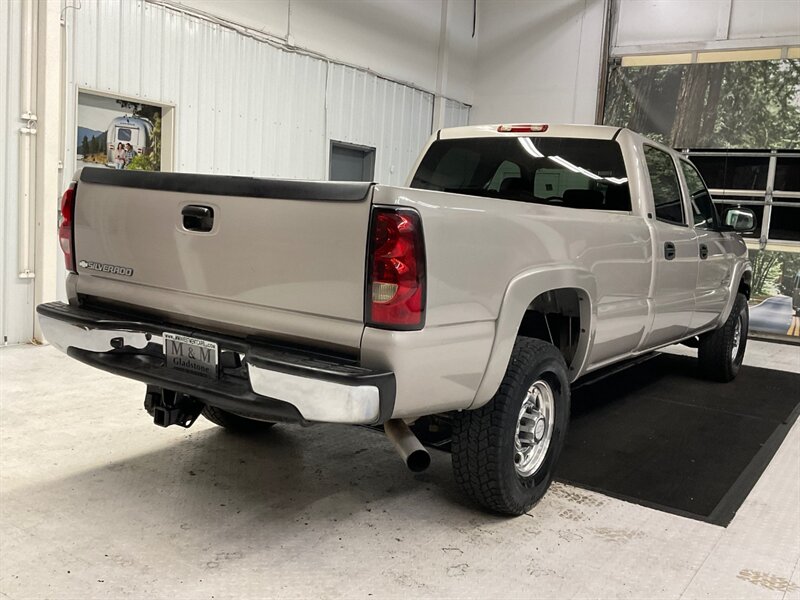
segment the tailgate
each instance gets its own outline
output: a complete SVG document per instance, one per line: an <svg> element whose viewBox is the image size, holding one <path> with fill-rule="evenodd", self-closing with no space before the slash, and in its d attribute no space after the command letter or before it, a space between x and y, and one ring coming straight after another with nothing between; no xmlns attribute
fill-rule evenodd
<svg viewBox="0 0 800 600"><path fill-rule="evenodd" d="M224 176L141 172L86 168L81 173L75 208L75 250L78 267L77 292L186 323L194 323L219 330L313 342L336 347L358 348L363 327L365 260L372 184L276 180ZM214 218L197 220L203 209Z"/></svg>

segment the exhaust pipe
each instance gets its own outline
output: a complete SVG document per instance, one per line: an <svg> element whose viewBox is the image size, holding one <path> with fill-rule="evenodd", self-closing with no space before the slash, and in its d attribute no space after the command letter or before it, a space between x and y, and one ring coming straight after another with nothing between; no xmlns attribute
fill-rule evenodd
<svg viewBox="0 0 800 600"><path fill-rule="evenodd" d="M390 419L384 423L384 429L387 436L394 445L397 451L408 467L413 472L421 472L428 468L430 464L430 455L404 421L400 419Z"/></svg>

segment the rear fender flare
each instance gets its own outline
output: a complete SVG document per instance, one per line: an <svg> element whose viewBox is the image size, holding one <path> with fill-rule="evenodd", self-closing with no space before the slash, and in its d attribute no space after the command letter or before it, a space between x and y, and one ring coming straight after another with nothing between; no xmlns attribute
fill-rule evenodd
<svg viewBox="0 0 800 600"><path fill-rule="evenodd" d="M596 284L594 276L588 271L569 267L567 268L541 268L524 272L516 276L509 284L506 290L496 324L493 345L484 375L472 403L469 408L474 409L486 404L494 395L499 387L508 365L520 325L530 303L541 294L548 291L564 288L574 288L582 291L581 314L581 334L578 348L569 370L570 380L574 381L580 373L586 360L594 336Z"/></svg>

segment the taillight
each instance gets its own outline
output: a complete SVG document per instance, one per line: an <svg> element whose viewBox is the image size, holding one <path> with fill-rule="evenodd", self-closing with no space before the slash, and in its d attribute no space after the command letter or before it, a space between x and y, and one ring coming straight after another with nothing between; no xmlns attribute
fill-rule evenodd
<svg viewBox="0 0 800 600"><path fill-rule="evenodd" d="M370 231L365 311L367 325L391 329L414 330L423 328L424 323L425 301L425 265L424 244L420 217L416 211L408 209L373 208Z"/></svg>
<svg viewBox="0 0 800 600"><path fill-rule="evenodd" d="M60 245L65 257L65 264L67 271L76 272L75 264L74 245L73 235L74 223L75 192L76 187L74 183L64 192L61 201L61 207L58 232Z"/></svg>

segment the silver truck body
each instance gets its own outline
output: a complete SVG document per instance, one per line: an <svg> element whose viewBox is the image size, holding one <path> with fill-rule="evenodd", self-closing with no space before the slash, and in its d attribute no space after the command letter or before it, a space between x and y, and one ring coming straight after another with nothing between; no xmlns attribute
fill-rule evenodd
<svg viewBox="0 0 800 600"><path fill-rule="evenodd" d="M653 218L653 196L642 149L646 143L665 151L678 163L680 155L625 129L594 126L550 126L546 133L498 133L497 125L443 130L430 140L500 136L580 138L615 140L622 150L632 202L631 211L579 209L384 185L315 183L313 199L304 199L297 185L287 184L287 197L197 193L187 189L158 189L96 183L85 171L79 176L73 239L78 271L67 276L70 305L87 311L78 323L39 310L45 334L58 348L105 352L114 347L112 340L121 334L132 348L160 342L157 328L207 332L244 340L258 339L344 357L360 369L393 374L393 401L387 414L368 384L333 387L310 372L285 372L254 360L249 376L252 392L293 404L305 421L367 423L481 407L496 393L524 319L534 302L551 292L578 300L566 313L570 320L568 367L571 381L593 371L717 328L727 319L738 290L748 285L750 269L745 245L739 234L669 224ZM402 206L418 211L424 230L426 270L425 324L419 331L401 331L365 326L364 305L368 231L372 206ZM214 207L214 229L201 233L186 230L180 221L183 207L196 204ZM108 318L93 324L91 312L99 307L130 318L121 325ZM692 214L685 176L679 168L685 214ZM153 319L148 340L133 324ZM664 243L674 244L675 257L665 259ZM699 259L698 247L707 247L707 258Z"/></svg>

